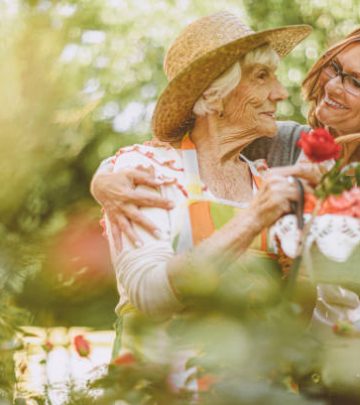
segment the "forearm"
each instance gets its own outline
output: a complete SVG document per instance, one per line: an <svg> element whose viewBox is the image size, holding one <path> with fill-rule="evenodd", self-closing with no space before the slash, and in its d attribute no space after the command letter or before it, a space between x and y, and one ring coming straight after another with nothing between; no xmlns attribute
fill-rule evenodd
<svg viewBox="0 0 360 405"><path fill-rule="evenodd" d="M257 234L261 231L262 227L256 211L248 209L239 214L211 236L202 242L195 248L191 252L173 257L168 264L168 275L170 283L176 295L180 298L188 293L194 288L194 284L203 289L211 289L215 286L217 277L221 275L221 264L229 260L233 261L240 257L248 248Z"/></svg>
<svg viewBox="0 0 360 405"><path fill-rule="evenodd" d="M167 263L173 259L173 252L169 243L165 241L155 241L139 249L131 250L120 254L115 265L116 272L118 280L125 289L131 304L144 314L156 319L165 319L183 308L181 303L174 294L169 282L167 271Z"/></svg>
<svg viewBox="0 0 360 405"><path fill-rule="evenodd" d="M242 255L252 242L255 236L261 231L262 226L255 209L248 208L240 213L211 236L199 244L195 252L201 257L216 257L224 255L233 259L235 259Z"/></svg>
<svg viewBox="0 0 360 405"><path fill-rule="evenodd" d="M260 229L260 225L256 225L257 220L250 210L246 210L230 221L218 231L200 244L189 253L174 255L170 241L159 241L147 242L143 247L124 252L119 255L115 265L118 280L124 287L131 303L143 313L158 319L167 317L183 308L182 301L193 289L198 293L201 288L205 294L216 288L216 281L220 274L221 261L227 258L233 260L240 256L249 246Z"/></svg>

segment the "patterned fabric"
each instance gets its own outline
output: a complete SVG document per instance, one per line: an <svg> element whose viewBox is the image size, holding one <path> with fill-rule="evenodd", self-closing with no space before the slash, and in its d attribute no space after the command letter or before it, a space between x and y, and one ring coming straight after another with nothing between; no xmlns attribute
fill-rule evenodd
<svg viewBox="0 0 360 405"><path fill-rule="evenodd" d="M306 243L306 248L309 249L315 244L318 250L329 259L341 263L345 263L360 245L360 220L349 216L330 214L324 214L316 217L311 227ZM295 215L286 215L277 221L275 225L271 228L270 235L271 243L274 244L276 237L280 240L282 249L287 256L294 258L299 244L300 236ZM304 216L306 224L310 218L310 213Z"/></svg>
<svg viewBox="0 0 360 405"><path fill-rule="evenodd" d="M355 289L360 293L360 274L358 270L360 255L360 219L349 216L330 214L316 216L305 243L304 264L308 272L316 283L324 283L339 284ZM280 241L281 248L287 257L295 258L300 239L300 235L297 225L296 219L294 215L287 215L278 220L275 225L271 228L270 237L272 244L276 245L276 240ZM310 219L311 215L305 214L305 223Z"/></svg>

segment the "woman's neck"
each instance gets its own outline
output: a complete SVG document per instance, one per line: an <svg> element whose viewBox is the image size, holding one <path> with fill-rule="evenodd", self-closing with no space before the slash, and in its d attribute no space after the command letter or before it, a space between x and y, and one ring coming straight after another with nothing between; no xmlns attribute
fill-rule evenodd
<svg viewBox="0 0 360 405"><path fill-rule="evenodd" d="M224 198L239 201L247 201L251 199L252 195L252 183L251 176L247 163L241 161L239 156L241 151L252 141L252 134L244 128L239 128L235 131L228 128L222 128L217 124L216 120L209 117L199 117L196 121L195 126L191 133L191 138L196 147L198 158L200 174L201 178L210 189L213 194L220 198Z"/></svg>
<svg viewBox="0 0 360 405"><path fill-rule="evenodd" d="M343 157L346 163L355 162L359 162L360 160L360 144L358 139L357 142L352 142L343 145Z"/></svg>
<svg viewBox="0 0 360 405"><path fill-rule="evenodd" d="M191 132L191 138L195 145L199 156L203 159L207 159L210 155L212 158L212 162L221 166L232 160L233 157L237 158L243 149L247 146L257 137L255 128L238 127L234 128L224 126L219 123L220 119L213 116L207 116L205 117L198 117L195 122L195 126Z"/></svg>

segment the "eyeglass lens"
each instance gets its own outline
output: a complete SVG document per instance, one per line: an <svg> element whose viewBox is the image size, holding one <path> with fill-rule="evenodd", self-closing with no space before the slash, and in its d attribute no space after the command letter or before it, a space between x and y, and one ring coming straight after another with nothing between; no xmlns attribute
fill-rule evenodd
<svg viewBox="0 0 360 405"><path fill-rule="evenodd" d="M334 61L332 61L325 67L324 71L327 75L329 77L332 79L340 75L345 90L349 93L356 96L360 96L360 80L349 74L344 73L340 65Z"/></svg>

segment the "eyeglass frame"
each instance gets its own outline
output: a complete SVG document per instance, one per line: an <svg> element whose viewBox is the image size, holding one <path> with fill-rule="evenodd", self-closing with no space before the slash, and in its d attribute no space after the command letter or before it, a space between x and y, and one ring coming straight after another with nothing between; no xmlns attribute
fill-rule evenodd
<svg viewBox="0 0 360 405"><path fill-rule="evenodd" d="M323 71L329 78L331 80L339 76L340 76L341 82L345 91L350 94L354 96L360 96L360 79L355 78L354 76L348 73L344 72L341 66L335 60L331 60L324 68ZM359 86L359 94L355 94L345 88L344 83L344 81L346 77L352 78L350 79ZM330 65L334 68L336 75L334 76L329 75L326 69Z"/></svg>

